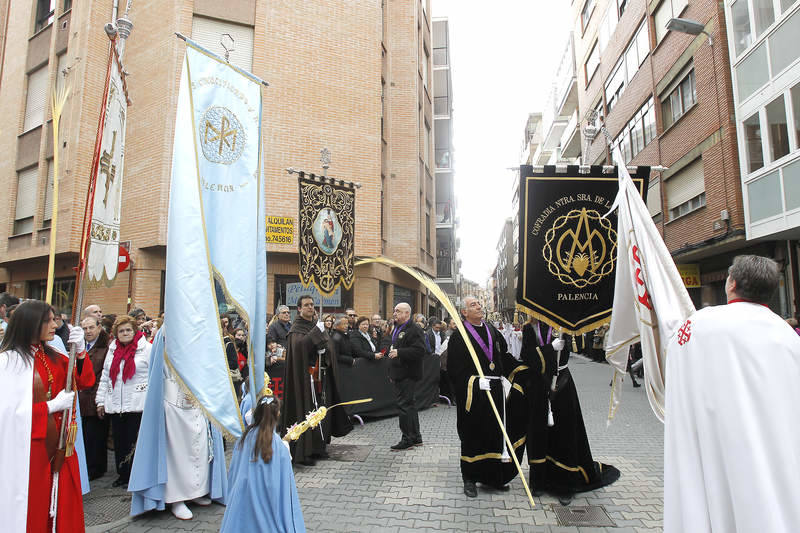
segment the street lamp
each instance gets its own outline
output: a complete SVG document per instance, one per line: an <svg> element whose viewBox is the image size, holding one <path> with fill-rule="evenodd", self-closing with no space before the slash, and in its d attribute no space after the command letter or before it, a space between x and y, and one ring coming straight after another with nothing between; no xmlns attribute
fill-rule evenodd
<svg viewBox="0 0 800 533"><path fill-rule="evenodd" d="M691 35L697 35L704 34L708 36L709 40L709 44L713 46L713 40L710 34L704 29L704 25L701 23L690 19L678 18L672 18L667 22L666 27L667 30L674 31Z"/></svg>

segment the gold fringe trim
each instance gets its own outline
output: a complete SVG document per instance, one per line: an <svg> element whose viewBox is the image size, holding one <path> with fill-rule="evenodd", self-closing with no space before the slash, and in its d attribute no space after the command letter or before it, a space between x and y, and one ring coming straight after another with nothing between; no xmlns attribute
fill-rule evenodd
<svg viewBox="0 0 800 533"><path fill-rule="evenodd" d="M606 324L610 323L610 315L604 318L600 319L574 330L564 327L564 325L555 322L548 316L534 310L522 304L516 303L516 309L525 313L548 325L569 335L581 335L584 333L592 332L596 329Z"/></svg>
<svg viewBox="0 0 800 533"><path fill-rule="evenodd" d="M516 375L519 371L527 370L530 368L526 365L520 365L514 369L509 375L507 379L511 382L513 383L514 380Z"/></svg>
<svg viewBox="0 0 800 533"><path fill-rule="evenodd" d="M537 346L536 349L541 361L541 375L545 375L546 364L545 359L541 350L541 347Z"/></svg>
<svg viewBox="0 0 800 533"><path fill-rule="evenodd" d="M471 408L473 392L474 381L478 376L473 375L469 378L467 388L467 396L466 400L465 407L466 412L470 412Z"/></svg>

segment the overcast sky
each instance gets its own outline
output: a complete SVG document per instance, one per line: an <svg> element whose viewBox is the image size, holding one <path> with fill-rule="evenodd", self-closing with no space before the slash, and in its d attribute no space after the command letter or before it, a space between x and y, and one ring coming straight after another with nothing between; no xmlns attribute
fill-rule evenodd
<svg viewBox="0 0 800 533"><path fill-rule="evenodd" d="M516 174L506 168L518 165L525 124L529 112L540 111L569 34L569 2L565 0L496 0L492 2L469 0L431 0L433 17L449 17L452 72L456 195L458 204L456 213L461 222L458 232L461 242L462 276L483 285L497 261L496 247L504 221L511 216L512 184Z"/></svg>

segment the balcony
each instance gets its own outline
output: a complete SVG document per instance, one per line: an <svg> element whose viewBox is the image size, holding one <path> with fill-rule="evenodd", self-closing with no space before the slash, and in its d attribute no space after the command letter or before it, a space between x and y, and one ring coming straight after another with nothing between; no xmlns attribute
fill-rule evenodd
<svg viewBox="0 0 800 533"><path fill-rule="evenodd" d="M450 169L452 164L451 157L451 151L448 149L435 149L435 157L436 169Z"/></svg>
<svg viewBox="0 0 800 533"><path fill-rule="evenodd" d="M562 138L567 130L571 120L578 110L578 103L574 53L572 36L570 35L567 45L563 53L544 107L541 120L543 136L541 145L534 157L539 160L532 164L543 164L542 159L550 160L550 154L545 154L561 147ZM538 154L541 150L542 154Z"/></svg>
<svg viewBox="0 0 800 533"><path fill-rule="evenodd" d="M560 158L566 160L580 158L582 152L581 148L580 121L577 108L573 113L565 128L560 140L561 152Z"/></svg>

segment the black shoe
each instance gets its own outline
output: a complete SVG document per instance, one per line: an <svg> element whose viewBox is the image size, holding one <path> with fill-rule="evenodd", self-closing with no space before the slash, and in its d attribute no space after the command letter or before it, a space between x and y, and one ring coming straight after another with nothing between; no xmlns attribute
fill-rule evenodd
<svg viewBox="0 0 800 533"><path fill-rule="evenodd" d="M634 381L632 384L634 388L642 387L641 386L641 384L637 382Z"/></svg>
<svg viewBox="0 0 800 533"><path fill-rule="evenodd" d="M398 443L390 447L391 450L396 451L406 450L410 448L415 445L411 442L403 439L401 439Z"/></svg>
<svg viewBox="0 0 800 533"><path fill-rule="evenodd" d="M126 486L128 483L128 481L121 478L117 478L112 484L112 487L116 488Z"/></svg>
<svg viewBox="0 0 800 533"><path fill-rule="evenodd" d="M533 489L531 492L534 497L540 497L544 495L545 493L545 491L540 489Z"/></svg>
<svg viewBox="0 0 800 533"><path fill-rule="evenodd" d="M414 441L413 442L413 446L423 446L423 442L421 438Z"/></svg>
<svg viewBox="0 0 800 533"><path fill-rule="evenodd" d="M468 498L473 498L477 497L477 488L475 482L470 480L464 480L464 493Z"/></svg>
<svg viewBox="0 0 800 533"><path fill-rule="evenodd" d="M506 484L508 485L504 485L498 488L498 490L502 492L506 492L510 491L510 485Z"/></svg>
<svg viewBox="0 0 800 533"><path fill-rule="evenodd" d="M564 506L568 506L572 501L574 494L562 494L557 496L559 503Z"/></svg>
<svg viewBox="0 0 800 533"><path fill-rule="evenodd" d="M305 466L315 466L316 464L316 460L310 457L304 460L298 461L295 463L298 464Z"/></svg>
<svg viewBox="0 0 800 533"><path fill-rule="evenodd" d="M327 451L323 451L323 452L315 454L312 454L312 458L320 460L330 459L330 456Z"/></svg>

